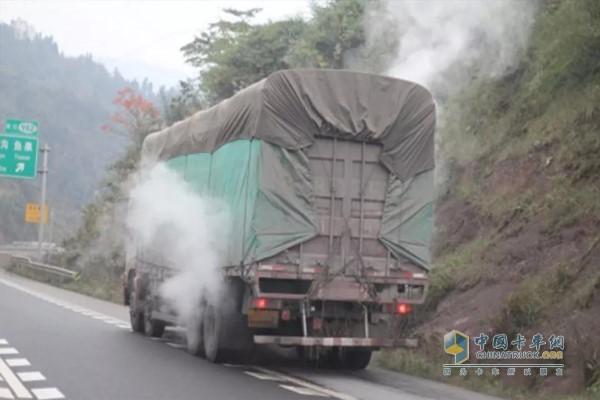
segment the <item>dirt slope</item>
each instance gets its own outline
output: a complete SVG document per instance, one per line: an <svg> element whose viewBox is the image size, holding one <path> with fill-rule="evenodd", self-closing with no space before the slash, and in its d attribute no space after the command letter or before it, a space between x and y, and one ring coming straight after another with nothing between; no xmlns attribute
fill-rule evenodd
<svg viewBox="0 0 600 400"><path fill-rule="evenodd" d="M543 1L532 34L530 50L520 68L498 81L477 82L450 101L440 128L442 157L449 179L443 183L436 210L435 264L429 301L415 328L424 345L417 354L402 352L382 357L384 364L430 376L441 376L440 363L447 361L441 351L442 335L449 330L458 329L470 335L501 333L532 335L536 333L565 335L567 376L562 378L518 378L490 381L486 379L470 381L469 386L502 394L501 386L513 388L507 396L522 398L539 398L578 393L579 398L600 398L600 2L584 0Z"/></svg>

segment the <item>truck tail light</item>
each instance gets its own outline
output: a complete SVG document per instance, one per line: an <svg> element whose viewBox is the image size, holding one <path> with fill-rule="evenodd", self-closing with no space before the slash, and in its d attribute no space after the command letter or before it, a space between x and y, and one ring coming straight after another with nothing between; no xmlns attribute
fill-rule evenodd
<svg viewBox="0 0 600 400"><path fill-rule="evenodd" d="M259 309L263 309L267 308L267 299L263 298L256 298L253 303L254 307L255 308Z"/></svg>
<svg viewBox="0 0 600 400"><path fill-rule="evenodd" d="M258 297L251 300L249 308L255 309L266 310L264 309L273 310L278 310L283 308L283 304L282 300L265 297Z"/></svg>
<svg viewBox="0 0 600 400"><path fill-rule="evenodd" d="M406 315L410 313L412 311L412 307L410 304L404 303L397 303L396 306L395 312L398 314L402 315Z"/></svg>

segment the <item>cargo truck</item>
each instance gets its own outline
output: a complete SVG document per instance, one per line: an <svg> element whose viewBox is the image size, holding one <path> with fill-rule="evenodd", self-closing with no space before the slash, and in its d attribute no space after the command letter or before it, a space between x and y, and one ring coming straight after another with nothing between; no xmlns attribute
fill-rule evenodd
<svg viewBox="0 0 600 400"><path fill-rule="evenodd" d="M184 322L188 351L218 362L225 354L266 344L296 347L306 360L324 360L336 368L365 369L373 351L385 347L416 346L416 340L401 336L399 328L426 296L430 264L429 247L432 228L435 104L429 92L415 83L371 74L335 70L288 70L276 72L224 101L147 137L142 146L142 164L145 169L162 162L182 176L199 194L221 199L229 208L235 227L225 240L227 249L221 271L224 289L218 298L202 297L196 316ZM182 323L160 295L160 284L177 272L178 266L159 261L140 245L126 263L125 303L129 305L133 331L160 337L167 325Z"/></svg>

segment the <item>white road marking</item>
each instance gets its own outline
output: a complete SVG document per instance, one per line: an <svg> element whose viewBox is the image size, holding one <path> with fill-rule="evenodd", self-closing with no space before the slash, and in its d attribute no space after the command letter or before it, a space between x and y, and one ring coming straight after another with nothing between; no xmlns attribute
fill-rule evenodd
<svg viewBox="0 0 600 400"><path fill-rule="evenodd" d="M27 359L23 358L11 358L5 360L9 367L14 367L29 366L31 365L29 361Z"/></svg>
<svg viewBox="0 0 600 400"><path fill-rule="evenodd" d="M119 325L124 325L128 327L129 327L129 322L118 319L111 317L107 316L107 319L102 321L109 324L118 326Z"/></svg>
<svg viewBox="0 0 600 400"><path fill-rule="evenodd" d="M17 373L18 377L20 378L22 382L26 382L41 381L46 380L46 379L42 373L36 371L34 372L21 372Z"/></svg>
<svg viewBox="0 0 600 400"><path fill-rule="evenodd" d="M107 319L103 321L105 322L112 325L118 325L123 323L122 321L113 319L114 318L110 317Z"/></svg>
<svg viewBox="0 0 600 400"><path fill-rule="evenodd" d="M88 311L82 311L81 314L85 316L93 316L98 315L94 312Z"/></svg>
<svg viewBox="0 0 600 400"><path fill-rule="evenodd" d="M0 339L0 345L8 345L8 343L6 339Z"/></svg>
<svg viewBox="0 0 600 400"><path fill-rule="evenodd" d="M14 393L18 398L31 399L32 397L30 393L17 377L0 357L0 374Z"/></svg>
<svg viewBox="0 0 600 400"><path fill-rule="evenodd" d="M279 386L282 388L286 389L299 394L310 396L326 397L330 397L330 396L322 392L318 392L304 387L300 387L280 384Z"/></svg>
<svg viewBox="0 0 600 400"><path fill-rule="evenodd" d="M357 400L357 398L353 396L320 386L298 378L280 373L276 371L261 367L257 366L254 366L254 369L275 376L280 377L281 379L299 386L313 390L317 392L323 393L331 397L341 400Z"/></svg>
<svg viewBox="0 0 600 400"><path fill-rule="evenodd" d="M5 355L18 354L18 352L15 348L9 347L5 348L0 348L0 355Z"/></svg>
<svg viewBox="0 0 600 400"><path fill-rule="evenodd" d="M129 330L130 326L129 322L100 313L69 303L58 300L48 296L37 293L21 285L8 281L4 279L0 279L0 283L16 289L48 302L83 315L109 324L119 328ZM1 341L5 339L0 339L0 344L8 344ZM0 355L4 353L0 353Z"/></svg>
<svg viewBox="0 0 600 400"><path fill-rule="evenodd" d="M32 389L32 391L38 400L46 400L63 399L66 397L56 388L41 388L37 389Z"/></svg>
<svg viewBox="0 0 600 400"><path fill-rule="evenodd" d="M14 398L11 392L8 388L0 388L0 399L14 399Z"/></svg>
<svg viewBox="0 0 600 400"><path fill-rule="evenodd" d="M357 400L355 397L316 385L306 381L261 367L253 367L262 373L247 371L243 372L258 379L290 382L298 386L286 385L278 385L283 388L300 394L324 397L332 397L341 400ZM4 284L56 305L123 329L130 329L129 323L81 307L59 301L50 297L36 293L20 285L1 279L0 283ZM14 374L0 358L0 376L4 376L6 381L19 398L32 399L31 395ZM40 388L31 390L38 400L64 399L64 395L57 388ZM12 366L26 366L30 363L25 359L11 359ZM17 350L13 348L0 348L0 354L18 354ZM38 375L23 375L27 377L37 377L33 380L45 379L42 374L38 373L19 373L23 374L40 374ZM169 346L180 349L186 347L178 343L166 342ZM237 367L239 365L223 364L228 367ZM1 344L8 344L5 340Z"/></svg>
<svg viewBox="0 0 600 400"><path fill-rule="evenodd" d="M113 318L101 314L97 314L92 317L92 318L104 321L106 322L106 320L111 319Z"/></svg>
<svg viewBox="0 0 600 400"><path fill-rule="evenodd" d="M272 375L268 374L261 373L249 371L244 371L244 373L251 376L261 380L265 380L282 381L279 377L276 377Z"/></svg>

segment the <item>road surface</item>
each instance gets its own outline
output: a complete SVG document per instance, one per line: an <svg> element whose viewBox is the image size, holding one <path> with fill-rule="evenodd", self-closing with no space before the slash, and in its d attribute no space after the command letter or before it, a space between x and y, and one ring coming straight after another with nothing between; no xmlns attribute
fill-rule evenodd
<svg viewBox="0 0 600 400"><path fill-rule="evenodd" d="M374 368L355 373L332 371L316 371L283 361L260 365L241 365L215 364L187 354L173 334L165 335L171 339L150 339L131 332L126 308L9 274L0 269L0 399L147 400L211 399L279 400L284 399L399 400L443 399L448 400L489 400L493 398L438 383Z"/></svg>

